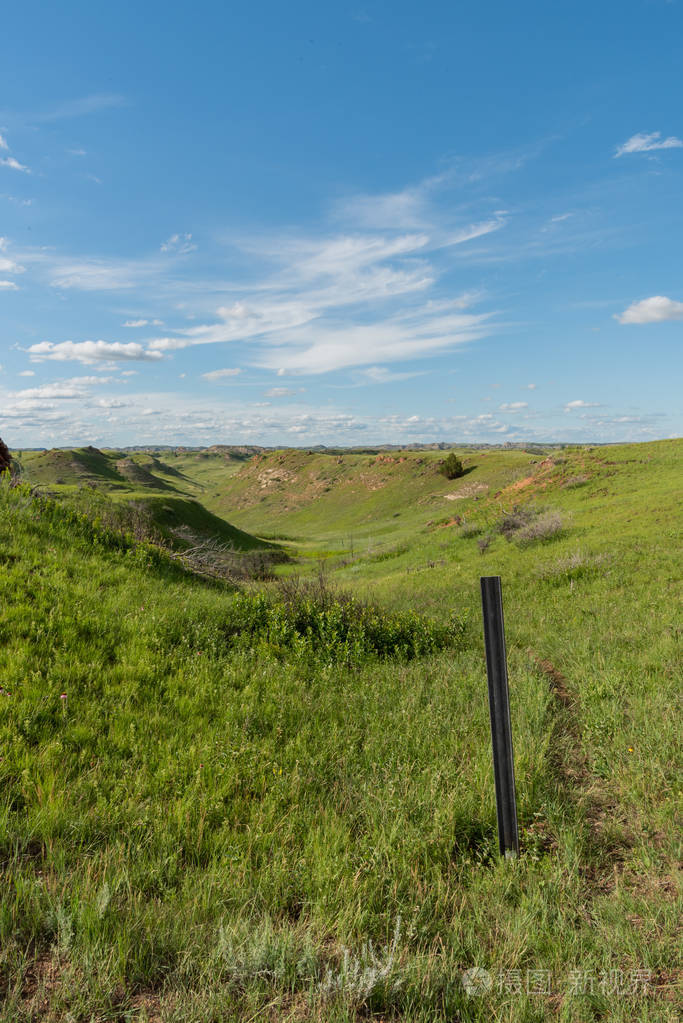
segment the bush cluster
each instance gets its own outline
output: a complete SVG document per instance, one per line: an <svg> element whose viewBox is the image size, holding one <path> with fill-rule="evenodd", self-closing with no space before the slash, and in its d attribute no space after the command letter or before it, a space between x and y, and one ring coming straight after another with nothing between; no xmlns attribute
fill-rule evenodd
<svg viewBox="0 0 683 1023"><path fill-rule="evenodd" d="M513 541L522 546L551 539L560 535L564 529L564 522L560 512L549 510L541 511L527 506L525 507L516 507L502 516L497 526L497 531L509 541Z"/></svg>
<svg viewBox="0 0 683 1023"><path fill-rule="evenodd" d="M356 666L371 657L408 660L460 644L464 631L464 618L453 617L446 626L413 612L390 612L363 602L351 595L336 593L318 584L280 588L279 592L267 591L239 594L234 598L226 631L237 646L252 647L264 644L274 652L332 662L342 661Z"/></svg>

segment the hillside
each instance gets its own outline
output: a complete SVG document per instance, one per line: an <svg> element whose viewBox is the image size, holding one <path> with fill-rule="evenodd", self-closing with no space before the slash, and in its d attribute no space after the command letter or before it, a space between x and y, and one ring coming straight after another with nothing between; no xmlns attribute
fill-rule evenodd
<svg viewBox="0 0 683 1023"><path fill-rule="evenodd" d="M549 452L466 451L468 474L450 482L437 474L438 452L368 456L276 451L232 466L221 454L149 455L138 463L148 474L217 500L238 526L282 536L297 562L281 566L282 585L235 588L189 575L157 551L76 514L76 495L123 493L130 483L97 473L97 454L88 463L97 487L54 484L55 502L0 485L0 863L1 1023L103 1019L135 1021L388 1020L668 1021L676 1020L680 962L680 747L675 708L680 695L680 442L652 444ZM521 855L515 863L498 857L478 579L486 573L503 576ZM474 966L489 970L492 986L473 999L463 988L462 972ZM140 488L168 506L191 498ZM294 571L316 581L304 588L290 579ZM99 452L114 471L121 452ZM527 971L540 971L537 988L527 989Z"/></svg>
<svg viewBox="0 0 683 1023"><path fill-rule="evenodd" d="M123 528L147 529L151 536L175 548L191 547L204 540L229 545L237 551L267 550L271 546L210 512L197 498L203 489L201 483L187 476L176 466L167 464L154 455L142 452L103 451L92 447L71 450L57 449L41 452L21 452L17 461L21 478L31 485L46 488L61 500L115 525L118 521Z"/></svg>

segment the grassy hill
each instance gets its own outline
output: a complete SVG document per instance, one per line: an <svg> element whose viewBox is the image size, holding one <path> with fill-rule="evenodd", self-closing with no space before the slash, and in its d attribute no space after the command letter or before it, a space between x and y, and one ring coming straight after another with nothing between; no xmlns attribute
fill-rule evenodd
<svg viewBox="0 0 683 1023"><path fill-rule="evenodd" d="M203 489L201 482L188 476L176 465L170 465L147 452L126 452L89 447L72 450L58 449L41 452L22 452L17 460L21 478L32 485L47 488L62 501L114 525L148 531L162 542L174 548L190 547L203 540L229 545L237 551L266 550L271 546L212 513L196 499Z"/></svg>
<svg viewBox="0 0 683 1023"><path fill-rule="evenodd" d="M449 482L438 474L439 452L337 455L278 451L235 463L221 454L155 455L105 452L107 477L96 455L80 463L98 487L54 482L59 503L0 486L0 857L4 880L0 903L0 1020L347 1020L674 1021L680 992L680 743L675 709L680 696L680 442L550 452L462 451L467 475ZM197 494L209 510L258 535L282 535L296 562L282 567L282 587L236 590L182 573L167 557L75 514L75 494L125 494L132 485L116 467L123 455L177 492L138 490L169 506ZM484 573L503 576L521 847L518 862L499 859L477 580ZM491 988L471 997L461 983L464 969L489 970ZM296 586L291 572L315 579L329 582ZM334 598L335 583L351 595Z"/></svg>

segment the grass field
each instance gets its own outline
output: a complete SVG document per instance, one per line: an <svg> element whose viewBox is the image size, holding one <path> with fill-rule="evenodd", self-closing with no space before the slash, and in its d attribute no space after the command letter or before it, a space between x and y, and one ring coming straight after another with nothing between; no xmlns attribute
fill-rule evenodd
<svg viewBox="0 0 683 1023"><path fill-rule="evenodd" d="M219 452L20 454L24 479L54 495L41 500L22 487L0 486L0 979L2 1023L36 1021L410 1021L677 1021L680 999L680 515L681 443L673 442L547 451L462 450L466 475L450 482L438 473L440 452L328 454L284 451L228 460ZM111 531L89 501L135 502L189 502L206 523L288 550L277 581L235 587L186 573L161 549ZM478 579L491 573L503 577L521 851L516 862L498 857Z"/></svg>

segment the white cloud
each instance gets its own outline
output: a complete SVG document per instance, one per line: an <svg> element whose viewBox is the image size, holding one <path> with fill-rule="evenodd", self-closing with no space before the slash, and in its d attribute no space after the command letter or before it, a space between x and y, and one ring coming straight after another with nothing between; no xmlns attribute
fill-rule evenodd
<svg viewBox="0 0 683 1023"><path fill-rule="evenodd" d="M7 256L0 256L0 272L6 273L17 274L23 273L26 268ZM0 253L7 251L9 244L8 239L4 237L0 237Z"/></svg>
<svg viewBox="0 0 683 1023"><path fill-rule="evenodd" d="M25 371L21 371L18 375L22 377L34 377L36 373L32 370L23 370Z"/></svg>
<svg viewBox="0 0 683 1023"><path fill-rule="evenodd" d="M265 397L274 398L292 396L297 395L297 390L283 387L274 387L263 393Z"/></svg>
<svg viewBox="0 0 683 1023"><path fill-rule="evenodd" d="M130 311L183 301L184 317L179 328L133 314L123 325L128 329L162 326L164 330L143 345L145 354L110 356L114 358L161 358L162 354L200 345L248 342L249 363L282 373L313 374L356 368L374 383L400 379L386 364L443 353L494 332L492 313L471 312L472 303L483 296L467 292L459 297L453 279L458 266L454 255L465 251L472 240L502 229L505 215L490 199L477 199L479 211L463 219L461 206L438 216L432 196L445 180L455 188L451 172L402 192L347 201L355 210L355 227L342 233L301 237L293 234L228 241L241 254L237 264L250 267L247 281L180 280L180 261L169 257L192 248L192 235L175 233L161 247L167 258L155 254L138 259L63 258L47 250L30 250L32 270L40 269L55 288L88 291L144 290L144 297L127 304ZM35 354L55 359L75 356L58 346ZM205 297L218 292L215 317L206 316ZM246 365L242 347L238 354L224 356L225 361ZM368 204L382 212L380 217L368 214ZM190 325L190 315L202 315ZM184 283L187 294L178 294Z"/></svg>
<svg viewBox="0 0 683 1023"><path fill-rule="evenodd" d="M673 136L666 138L662 138L660 132L654 132L649 134L643 133L639 133L634 135L623 144L617 148L614 154L615 158L628 154L683 147L683 140Z"/></svg>
<svg viewBox="0 0 683 1023"><path fill-rule="evenodd" d="M384 383L397 382L413 378L417 376L425 375L426 371L398 372L393 371L383 366L373 366L359 371L359 376L371 383L383 384Z"/></svg>
<svg viewBox="0 0 683 1023"><path fill-rule="evenodd" d="M98 260L85 260L76 262L59 262L50 270L52 277L52 286L63 290L74 289L88 291L117 290L135 287L139 282L136 272L136 265L129 263L114 263Z"/></svg>
<svg viewBox="0 0 683 1023"><path fill-rule="evenodd" d="M499 407L499 411L515 413L529 407L527 402L511 402L509 403L502 403Z"/></svg>
<svg viewBox="0 0 683 1023"><path fill-rule="evenodd" d="M454 299L416 302L415 297L434 286L437 274L426 258L430 252L461 244L485 228L478 226L432 239L425 233L404 233L394 236L358 234L319 239L274 240L259 247L243 246L248 253L281 264L281 271L248 288L249 297L218 308L218 321L176 330L176 336L157 337L149 342L150 351L176 351L195 345L254 340L261 349L254 348L253 364L278 371L319 373L436 353L491 332L492 328L483 326L491 314L469 315L462 313L479 295L466 294ZM388 299L396 312L389 312Z"/></svg>
<svg viewBox="0 0 683 1023"><path fill-rule="evenodd" d="M5 138L1 133L0 135L0 149L3 150L7 151L9 148L8 144Z"/></svg>
<svg viewBox="0 0 683 1023"><path fill-rule="evenodd" d="M202 378L208 381L213 382L237 376L241 373L241 368L225 368L223 369L219 369L201 374Z"/></svg>
<svg viewBox="0 0 683 1023"><path fill-rule="evenodd" d="M99 386L116 382L116 378L111 376L107 377L97 376L77 376L60 382L64 384L75 386Z"/></svg>
<svg viewBox="0 0 683 1023"><path fill-rule="evenodd" d="M6 280L0 280L0 291L4 290L7 291L14 291L19 290L17 285L14 282Z"/></svg>
<svg viewBox="0 0 683 1023"><path fill-rule="evenodd" d="M620 324L644 324L683 319L683 303L675 301L663 296L654 296L631 304L623 313L614 315Z"/></svg>
<svg viewBox="0 0 683 1023"><path fill-rule="evenodd" d="M525 385L525 389L531 390L532 391L536 389L538 387L535 383L531 383L527 385Z"/></svg>
<svg viewBox="0 0 683 1023"><path fill-rule="evenodd" d="M197 250L197 245L192 243L192 233L185 233L183 234L174 234L161 244L160 251L165 252L171 252L180 254L184 254Z"/></svg>
<svg viewBox="0 0 683 1023"><path fill-rule="evenodd" d="M9 168L15 170L29 174L31 173L29 168L21 163L12 156L9 156L4 158L0 158L0 166L4 166Z"/></svg>
<svg viewBox="0 0 683 1023"><path fill-rule="evenodd" d="M371 229L409 229L423 227L429 218L425 191L419 187L408 188L396 193L354 196L338 204L336 212L338 217L346 223L352 222Z"/></svg>
<svg viewBox="0 0 683 1023"><path fill-rule="evenodd" d="M43 342L31 346L27 349L32 361L52 360L59 361L79 361L85 364L90 364L100 361L124 360L145 361L155 361L162 358L161 353L145 350L139 343L122 343L99 340L79 342L67 341L59 343Z"/></svg>
<svg viewBox="0 0 683 1023"><path fill-rule="evenodd" d="M115 409L127 407L130 407L131 402L122 400L117 398L103 398L101 399L97 399L93 404L94 407L108 409Z"/></svg>
<svg viewBox="0 0 683 1023"><path fill-rule="evenodd" d="M41 399L49 399L70 400L84 398L84 392L82 388L66 386L59 383L42 385L34 388L25 389L16 393L14 397L20 400Z"/></svg>
<svg viewBox="0 0 683 1023"><path fill-rule="evenodd" d="M593 408L602 407L597 403L588 402L581 400L574 400L567 403L564 407L564 412L571 412L572 410L586 408Z"/></svg>
<svg viewBox="0 0 683 1023"><path fill-rule="evenodd" d="M335 370L375 364L379 362L393 362L436 354L482 337L488 332L487 322L490 314L476 315L445 311L440 303L432 308L427 304L372 324L331 324L327 326L312 324L293 330L281 331L276 343L256 357L257 364L264 368L300 374L320 374Z"/></svg>

